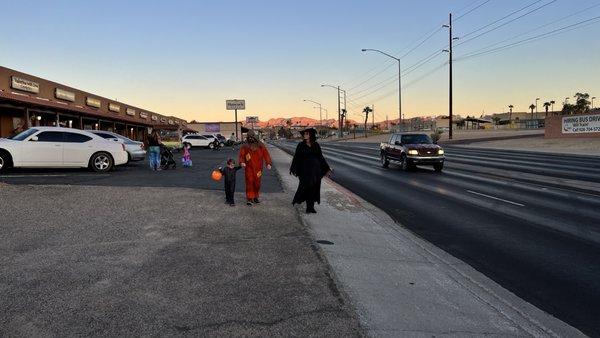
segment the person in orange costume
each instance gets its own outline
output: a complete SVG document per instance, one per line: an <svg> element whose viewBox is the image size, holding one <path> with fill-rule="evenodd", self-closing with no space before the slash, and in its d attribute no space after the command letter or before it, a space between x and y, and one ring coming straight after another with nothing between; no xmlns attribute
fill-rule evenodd
<svg viewBox="0 0 600 338"><path fill-rule="evenodd" d="M240 148L239 157L239 162L241 166L245 168L245 179L247 203L248 206L252 206L253 203L257 204L260 203L259 199L259 194L261 182L262 172L264 161L267 165L267 169L271 170L271 165L272 163L270 155L264 144L259 141L253 130L247 132L247 142Z"/></svg>

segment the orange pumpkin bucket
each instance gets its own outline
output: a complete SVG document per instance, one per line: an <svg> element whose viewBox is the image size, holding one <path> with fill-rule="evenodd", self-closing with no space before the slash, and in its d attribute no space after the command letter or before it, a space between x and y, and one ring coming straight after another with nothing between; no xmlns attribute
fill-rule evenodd
<svg viewBox="0 0 600 338"><path fill-rule="evenodd" d="M214 170L211 175L212 179L215 181L220 181L222 177L222 173L218 170Z"/></svg>

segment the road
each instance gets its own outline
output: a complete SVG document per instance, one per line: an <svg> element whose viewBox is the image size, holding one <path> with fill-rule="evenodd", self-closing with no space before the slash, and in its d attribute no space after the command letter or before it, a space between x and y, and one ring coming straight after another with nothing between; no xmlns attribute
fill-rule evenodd
<svg viewBox="0 0 600 338"><path fill-rule="evenodd" d="M365 143L323 143L322 147L326 158L334 170L333 180L385 211L398 222L416 234L472 266L518 296L591 336L600 336L600 236L600 157L567 156L510 151L472 149L446 146L447 161L443 173L436 173L429 168L420 168L412 172L403 172L393 163L388 170L381 167L379 160L378 145ZM296 142L277 142L278 146L290 152L294 150Z"/></svg>

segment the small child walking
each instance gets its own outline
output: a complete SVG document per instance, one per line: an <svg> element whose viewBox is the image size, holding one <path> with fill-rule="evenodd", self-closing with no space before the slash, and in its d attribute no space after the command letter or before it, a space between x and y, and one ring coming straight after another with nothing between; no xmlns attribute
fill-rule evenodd
<svg viewBox="0 0 600 338"><path fill-rule="evenodd" d="M192 167L192 161L190 151L189 153L190 146L189 144L185 144L182 158L182 163L184 167Z"/></svg>
<svg viewBox="0 0 600 338"><path fill-rule="evenodd" d="M225 168L221 167L218 168L221 173L223 174L225 190L226 198L226 203L231 206L235 206L234 197L236 181L236 174L239 169L241 169L241 165L236 165L234 159L228 159L227 164Z"/></svg>

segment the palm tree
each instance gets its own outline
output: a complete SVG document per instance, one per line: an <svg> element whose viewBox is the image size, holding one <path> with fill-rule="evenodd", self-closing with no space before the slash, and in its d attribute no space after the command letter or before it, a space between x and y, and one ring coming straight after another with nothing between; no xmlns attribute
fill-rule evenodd
<svg viewBox="0 0 600 338"><path fill-rule="evenodd" d="M545 110L545 114L547 117L549 108L551 106L550 102L544 102L543 106L544 106Z"/></svg>
<svg viewBox="0 0 600 338"><path fill-rule="evenodd" d="M551 106L552 112L554 112L554 108L553 107L555 103L555 101L553 100L551 100L550 103L552 107Z"/></svg>
<svg viewBox="0 0 600 338"><path fill-rule="evenodd" d="M531 110L531 120L533 120L533 110L537 107L533 104L532 103L529 107Z"/></svg>
<svg viewBox="0 0 600 338"><path fill-rule="evenodd" d="M512 126L512 112L514 107L512 104L508 106L510 111L509 114L509 127Z"/></svg>
<svg viewBox="0 0 600 338"><path fill-rule="evenodd" d="M363 109L363 113L365 113L365 121L364 125L365 139L367 136L367 125L369 113L373 111L372 110L371 107L367 106Z"/></svg>

